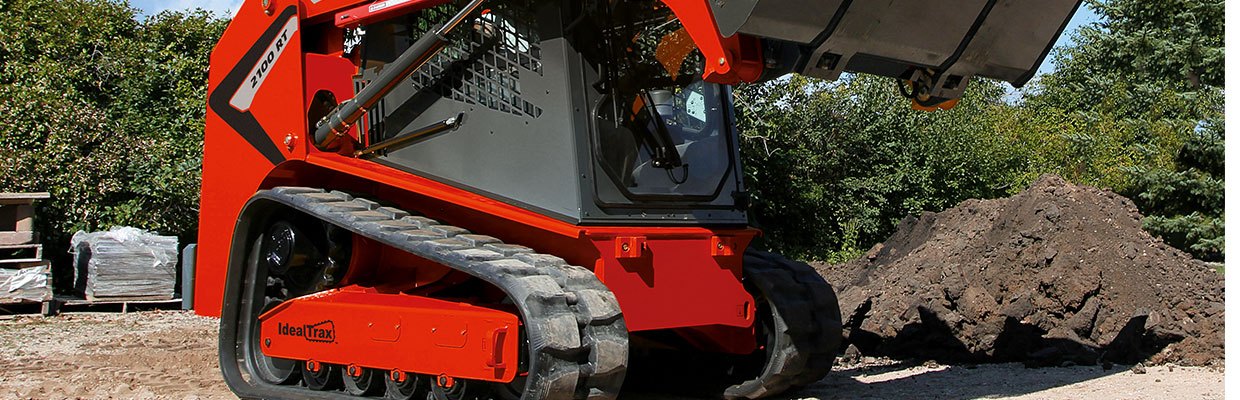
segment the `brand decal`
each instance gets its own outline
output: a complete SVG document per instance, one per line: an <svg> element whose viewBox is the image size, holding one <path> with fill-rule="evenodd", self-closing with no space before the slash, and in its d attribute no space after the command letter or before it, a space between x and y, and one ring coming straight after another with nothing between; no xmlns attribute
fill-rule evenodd
<svg viewBox="0 0 1240 400"><path fill-rule="evenodd" d="M298 17L292 17L285 25L282 30L271 43L258 61L254 66L241 86L231 99L229 103L235 108L243 112L249 110L256 95L276 63L287 48L289 43L299 28L299 21Z"/></svg>
<svg viewBox="0 0 1240 400"><path fill-rule="evenodd" d="M407 3L412 0L385 0L373 4L368 7L368 12L373 13L380 11L384 9L402 4Z"/></svg>
<svg viewBox="0 0 1240 400"><path fill-rule="evenodd" d="M285 8L228 72L218 86L209 93L208 107L215 113L231 128L273 165L279 164L285 160L284 150L279 147L249 109L257 89L249 78L255 76L254 71L262 69L262 63L272 51L283 52L298 29L297 15L299 9L295 6L290 6ZM279 57L277 53L273 58L273 63L267 66L268 74ZM282 42L282 47L276 44Z"/></svg>
<svg viewBox="0 0 1240 400"><path fill-rule="evenodd" d="M334 343L336 339L333 321L329 320L314 324L295 325L283 323L278 323L278 334L282 336L299 337L311 342L322 343Z"/></svg>

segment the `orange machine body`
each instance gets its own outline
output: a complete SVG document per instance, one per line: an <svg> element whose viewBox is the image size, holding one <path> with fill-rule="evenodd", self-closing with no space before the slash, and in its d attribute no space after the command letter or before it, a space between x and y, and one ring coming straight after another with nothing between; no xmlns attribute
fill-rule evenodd
<svg viewBox="0 0 1240 400"><path fill-rule="evenodd" d="M386 374L387 394L404 382L442 392L456 387L454 379L521 391L534 399L547 398L553 386L578 398L614 398L632 359L655 364L664 350L711 364L686 368L738 378L724 393L726 398L761 398L816 381L831 369L844 325L833 290L810 266L747 249L760 231L748 227L748 203L731 85L799 73L836 80L845 71L898 78L901 91L923 109L949 109L976 75L1023 85L1031 78L1081 0L962 0L931 8L918 1L664 0L655 1L249 0L243 3L211 56L194 304L200 316L221 316L221 369L230 387L242 397L329 398L336 378L352 396L374 395L360 385ZM397 239L381 234L375 217L437 231L435 239ZM489 240L472 251L513 258L520 270L473 268L503 259L470 258L447 243ZM432 385L402 378L408 373L435 380Z"/></svg>
<svg viewBox="0 0 1240 400"><path fill-rule="evenodd" d="M561 257L573 264L591 268L616 295L630 331L679 329L688 337L698 337L702 348L744 354L753 350L754 301L741 282L742 253L759 231L747 228L627 226L580 226L385 165L355 158L342 151L321 151L310 143L311 123L307 118L314 93L327 90L341 101L351 98L357 65L341 55L343 49L326 47L304 36L304 26L340 20L368 2L359 0L308 2L273 0L265 9L257 0L244 3L220 43L253 45L249 47L220 45L213 53L205 143L198 262L195 280L195 306L200 315L219 316L234 228L240 212L254 192L279 186L311 186L364 193L443 221ZM746 72L738 41L716 37L711 56L732 59L721 64L739 66L706 74L717 81L735 81L737 76L755 77L751 68ZM700 44L705 30L688 28ZM727 331L726 335L694 335L706 331ZM428 7L443 1L414 1ZM392 12L412 12L417 7L406 7ZM350 18L374 18L373 13Z"/></svg>
<svg viewBox="0 0 1240 400"><path fill-rule="evenodd" d="M512 313L469 304L401 294L381 293L371 289L352 286L310 295L280 304L259 317L265 354L290 359L307 359L314 362L374 369L498 382L511 381L517 373L518 318Z"/></svg>

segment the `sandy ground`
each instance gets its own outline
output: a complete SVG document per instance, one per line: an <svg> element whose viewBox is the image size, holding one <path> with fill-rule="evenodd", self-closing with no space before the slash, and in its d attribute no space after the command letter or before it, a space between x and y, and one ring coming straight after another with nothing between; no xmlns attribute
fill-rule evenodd
<svg viewBox="0 0 1240 400"><path fill-rule="evenodd" d="M0 318L0 398L39 399L83 398L88 399L233 399L217 371L215 333L217 321L181 312L145 312L124 314L71 314L50 318L26 316ZM870 359L862 365L843 368L791 399L887 399L916 398L953 399L995 398L1034 399L1222 399L1224 393L1223 372L1204 368L1149 367L1140 375L1128 367L1117 366L1107 372L1099 367L1027 369L1019 365L941 366L932 363L913 365ZM624 399L682 400L664 396L628 395Z"/></svg>

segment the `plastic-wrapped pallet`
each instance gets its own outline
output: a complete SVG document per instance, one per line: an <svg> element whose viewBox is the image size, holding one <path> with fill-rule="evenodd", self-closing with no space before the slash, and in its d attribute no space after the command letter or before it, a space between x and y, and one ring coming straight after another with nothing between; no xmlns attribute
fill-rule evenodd
<svg viewBox="0 0 1240 400"><path fill-rule="evenodd" d="M75 288L90 300L117 298L169 299L173 297L176 275L178 241L176 237L162 236L132 227L116 227L108 231L87 233L80 231L73 236L71 244L74 254Z"/></svg>
<svg viewBox="0 0 1240 400"><path fill-rule="evenodd" d="M0 303L42 302L52 300L52 293L49 264L44 264L20 269L10 269L0 268Z"/></svg>

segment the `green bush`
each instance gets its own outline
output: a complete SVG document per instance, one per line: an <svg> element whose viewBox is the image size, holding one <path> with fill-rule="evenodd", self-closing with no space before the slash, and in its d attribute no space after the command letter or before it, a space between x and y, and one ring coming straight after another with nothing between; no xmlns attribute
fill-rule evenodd
<svg viewBox="0 0 1240 400"><path fill-rule="evenodd" d="M137 11L124 2L96 0L43 1L11 0L0 2L0 133L0 191L48 191L53 199L40 203L38 224L52 255L60 255L73 231L104 229L114 225L134 226L192 239L196 229L208 55L227 23L204 11L168 12L137 21Z"/></svg>
<svg viewBox="0 0 1240 400"><path fill-rule="evenodd" d="M898 94L893 80L854 75L832 83L796 76L740 89L737 94L741 117L742 147L748 181L755 200L754 216L758 225L766 230L764 246L800 257L837 260L852 256L887 237L895 223L910 213L948 208L967 198L999 196L1010 192L1025 159L1018 148L1009 146L1009 138L988 128L994 120L1012 113L1011 107L1003 102L1004 90L999 84L984 80L976 82L956 110L931 113L912 111L909 101Z"/></svg>
<svg viewBox="0 0 1240 400"><path fill-rule="evenodd" d="M1056 71L1042 79L1027 106L1039 112L1060 112L1082 122L1078 132L1088 132L1092 141L1086 143L1089 151L1075 156L1075 161L1093 168L1073 178L1077 181L1111 187L1134 200L1147 218L1144 223L1147 230L1179 248L1206 260L1223 261L1223 53L1223 0L1089 0L1089 4L1103 17L1101 22L1083 27L1076 35L1077 45L1063 49L1056 58Z"/></svg>

